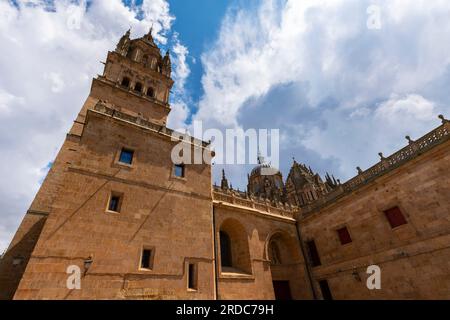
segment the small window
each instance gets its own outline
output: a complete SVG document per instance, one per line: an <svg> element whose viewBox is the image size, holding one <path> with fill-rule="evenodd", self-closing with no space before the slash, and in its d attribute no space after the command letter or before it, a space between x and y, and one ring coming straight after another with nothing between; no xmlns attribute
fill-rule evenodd
<svg viewBox="0 0 450 320"><path fill-rule="evenodd" d="M185 166L183 164L179 164L174 166L174 175L177 177L185 177Z"/></svg>
<svg viewBox="0 0 450 320"><path fill-rule="evenodd" d="M399 208L397 207L395 207L385 211L384 212L391 226L391 228L395 228L402 225L407 224L407 222L403 214Z"/></svg>
<svg viewBox="0 0 450 320"><path fill-rule="evenodd" d="M318 282L321 290L322 296L324 300L333 300L333 299L329 285L327 280L322 280Z"/></svg>
<svg viewBox="0 0 450 320"><path fill-rule="evenodd" d="M153 98L154 96L154 89L150 87L147 89L147 96Z"/></svg>
<svg viewBox="0 0 450 320"><path fill-rule="evenodd" d="M193 290L197 290L197 268L196 264L194 264L190 263L188 266L188 275L187 273L188 279L188 289Z"/></svg>
<svg viewBox="0 0 450 320"><path fill-rule="evenodd" d="M116 194L111 194L108 206L108 211L115 212L120 212L121 198L121 196Z"/></svg>
<svg viewBox="0 0 450 320"><path fill-rule="evenodd" d="M145 269L152 269L152 250L150 249L143 249L142 252L141 257L141 261L140 268Z"/></svg>
<svg viewBox="0 0 450 320"><path fill-rule="evenodd" d="M134 90L136 92L141 93L142 91L142 84L139 82L138 81L135 85Z"/></svg>
<svg viewBox="0 0 450 320"><path fill-rule="evenodd" d="M313 267L320 266L321 264L320 258L317 250L316 245L314 240L311 240L306 243L308 248L309 256Z"/></svg>
<svg viewBox="0 0 450 320"><path fill-rule="evenodd" d="M337 230L337 231L341 244L344 245L352 242L352 240L348 230L346 227L344 227Z"/></svg>
<svg viewBox="0 0 450 320"><path fill-rule="evenodd" d="M124 77L122 80L121 84L123 87L127 87L128 88L130 84L130 79L128 77Z"/></svg>
<svg viewBox="0 0 450 320"><path fill-rule="evenodd" d="M127 164L131 165L133 160L134 151L127 149L123 148L120 155L119 162L126 164Z"/></svg>

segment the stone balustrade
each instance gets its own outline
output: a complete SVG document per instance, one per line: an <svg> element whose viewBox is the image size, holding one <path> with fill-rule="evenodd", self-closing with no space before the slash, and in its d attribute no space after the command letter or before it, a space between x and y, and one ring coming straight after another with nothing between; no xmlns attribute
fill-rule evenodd
<svg viewBox="0 0 450 320"><path fill-rule="evenodd" d="M281 216L283 217L294 218L296 213L299 209L298 207L292 206L289 204L284 204L280 202L276 203L270 201L266 199L258 198L247 194L247 193L236 190L224 190L217 186L213 186L213 198L214 200L252 209L264 212L269 214Z"/></svg>
<svg viewBox="0 0 450 320"><path fill-rule="evenodd" d="M358 175L339 186L334 190L311 204L302 208L302 213L305 214L317 211L341 197L363 186L384 174L396 168L420 155L434 147L450 139L450 121L445 119L442 115L438 117L442 120L442 125L415 141L408 136L406 138L410 144L388 157L384 157L382 153L379 154L381 159L377 164L364 171L358 167Z"/></svg>

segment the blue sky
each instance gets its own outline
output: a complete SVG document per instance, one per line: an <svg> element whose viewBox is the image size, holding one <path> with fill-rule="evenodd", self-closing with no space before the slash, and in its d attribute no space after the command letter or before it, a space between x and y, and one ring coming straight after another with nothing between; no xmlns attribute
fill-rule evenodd
<svg viewBox="0 0 450 320"><path fill-rule="evenodd" d="M221 1L201 0L189 1L176 0L169 1L171 8L171 12L177 17L172 27L180 33L180 39L189 49L190 55L188 61L191 72L187 80L186 89L189 93L192 100L189 106L192 113L196 112L198 102L203 92L201 81L203 70L200 60L201 55L215 39L217 36L222 19L226 11L234 1ZM188 122L192 120L190 116Z"/></svg>
<svg viewBox="0 0 450 320"><path fill-rule="evenodd" d="M174 82L169 123L172 128L189 127L192 121L202 121L205 128L272 128L280 130L280 168L285 178L294 157L323 175L327 171L344 181L356 174L356 166L366 169L378 161L378 151L388 156L406 144L405 135L417 138L439 125L437 115L441 113L450 118L450 2L446 0L301 0L220 1L216 0L127 0L54 1L46 0L0 0L0 41L2 48L0 65L0 174L7 183L0 184L0 219L0 250L6 247L38 189L89 91L91 81L101 70L107 51L113 49L121 35L131 26L133 37L143 36L153 23L155 38L161 47L171 51ZM246 188L246 174L252 166L226 166L229 179L235 187ZM220 179L221 165L213 168L215 182ZM374 4L379 27L373 28Z"/></svg>

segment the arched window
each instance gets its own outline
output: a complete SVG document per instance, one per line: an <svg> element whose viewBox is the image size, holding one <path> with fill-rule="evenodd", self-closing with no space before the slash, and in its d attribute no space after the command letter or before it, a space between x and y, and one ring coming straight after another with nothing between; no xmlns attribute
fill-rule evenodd
<svg viewBox="0 0 450 320"><path fill-rule="evenodd" d="M128 77L124 77L122 80L121 85L124 87L128 88L130 84L130 79Z"/></svg>
<svg viewBox="0 0 450 320"><path fill-rule="evenodd" d="M224 231L220 231L220 241L221 261L221 265L224 267L232 267L232 258L231 247L231 243L229 235L225 232Z"/></svg>
<svg viewBox="0 0 450 320"><path fill-rule="evenodd" d="M135 84L134 91L139 93L142 92L142 84L139 82L138 82Z"/></svg>
<svg viewBox="0 0 450 320"><path fill-rule="evenodd" d="M277 242L272 240L269 245L269 259L272 265L278 265L282 263L281 261L279 248Z"/></svg>
<svg viewBox="0 0 450 320"><path fill-rule="evenodd" d="M147 96L153 98L154 96L154 89L151 87L150 86L147 90Z"/></svg>

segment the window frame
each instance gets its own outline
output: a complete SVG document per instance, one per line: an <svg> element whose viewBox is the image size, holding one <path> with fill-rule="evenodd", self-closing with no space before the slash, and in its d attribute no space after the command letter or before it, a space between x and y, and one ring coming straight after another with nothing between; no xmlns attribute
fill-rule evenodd
<svg viewBox="0 0 450 320"><path fill-rule="evenodd" d="M131 79L127 76L123 76L125 77L122 77L122 79L120 83L120 86L124 88L130 88L131 83ZM126 79L128 84L129 85L125 85L123 84Z"/></svg>
<svg viewBox="0 0 450 320"><path fill-rule="evenodd" d="M111 191L109 195L106 207L106 210L105 210L107 213L120 214L121 212L123 202L124 194L119 192L113 191ZM117 209L116 211L110 209L111 201L114 197L116 197L118 198Z"/></svg>
<svg viewBox="0 0 450 320"><path fill-rule="evenodd" d="M186 179L186 168L185 164L181 163L183 164L174 164L173 167L172 171L172 176L179 179ZM179 176L177 174L177 168L180 168L181 166L182 174L183 175Z"/></svg>
<svg viewBox="0 0 450 320"><path fill-rule="evenodd" d="M388 222L391 229L396 229L400 227L408 224L408 220L405 213L399 205L395 205L388 208L389 209L384 209L383 212L385 218ZM399 215L395 216L391 215L391 211L395 210L397 208ZM396 219L400 219L401 220L398 224L394 223Z"/></svg>
<svg viewBox="0 0 450 320"><path fill-rule="evenodd" d="M198 289L198 263L190 262L188 262L187 265L186 275L187 277L187 290L190 291L197 291ZM191 273L192 270L192 275Z"/></svg>
<svg viewBox="0 0 450 320"><path fill-rule="evenodd" d="M353 239L350 232L348 227L344 225L345 226L338 227L336 230L337 235L341 245L344 246L353 243ZM344 240L341 236L341 235L340 231L344 230L345 230L346 234L345 236L348 236L348 241L346 242L342 240Z"/></svg>
<svg viewBox="0 0 450 320"><path fill-rule="evenodd" d="M121 147L119 150L118 154L117 161L118 164L130 167L132 166L134 161L136 152L135 151L134 149L126 147ZM131 154L131 162L129 163L121 161L122 157L122 154L125 152L130 152Z"/></svg>
<svg viewBox="0 0 450 320"><path fill-rule="evenodd" d="M142 94L143 89L143 85L142 83L138 81L139 82L136 82L133 88L133 92L135 93ZM136 86L139 86L140 88L140 90L138 90L137 91Z"/></svg>
<svg viewBox="0 0 450 320"><path fill-rule="evenodd" d="M154 267L155 247L153 246L144 246L146 245L142 246L140 251L138 265L138 270L143 271L153 271ZM144 267L143 266L144 251L150 251L150 255L148 260L149 266L148 268Z"/></svg>
<svg viewBox="0 0 450 320"><path fill-rule="evenodd" d="M155 91L153 87L149 86L148 88L147 86L146 96L150 98L155 98ZM148 93L151 92L151 95Z"/></svg>

